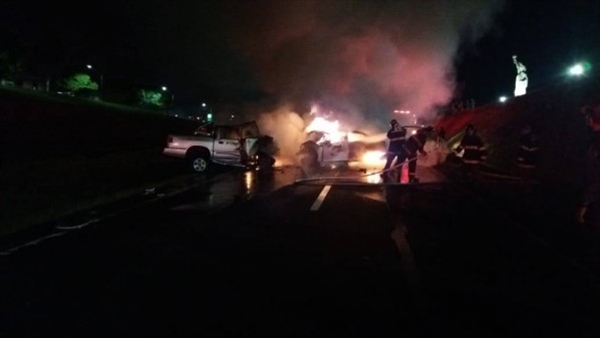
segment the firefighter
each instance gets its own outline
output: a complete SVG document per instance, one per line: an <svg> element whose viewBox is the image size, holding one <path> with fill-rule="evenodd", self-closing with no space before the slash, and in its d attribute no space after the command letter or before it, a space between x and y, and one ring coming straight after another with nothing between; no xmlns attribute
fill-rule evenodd
<svg viewBox="0 0 600 338"><path fill-rule="evenodd" d="M396 119L390 120L390 129L387 133L387 137L389 141L388 149L386 155L386 162L383 170L380 177L385 178L390 176L387 175L395 158L396 160L396 166L401 166L405 159L404 150L403 146L405 141L406 135L406 130L404 127L400 126Z"/></svg>
<svg viewBox="0 0 600 338"><path fill-rule="evenodd" d="M517 165L519 168L521 173L521 177L526 180L530 180L537 166L538 152L538 141L537 136L534 132L532 126L529 124L525 124L521 130L521 134L519 138L519 147L517 155Z"/></svg>
<svg viewBox="0 0 600 338"><path fill-rule="evenodd" d="M459 145L455 150L458 152L464 151L462 158L464 173L468 177L476 177L479 175L480 165L486 157L486 150L482 139L477 132L476 127L472 124L468 124L466 128L465 133Z"/></svg>
<svg viewBox="0 0 600 338"><path fill-rule="evenodd" d="M423 156L428 155L424 148L428 135L433 129L432 127L425 127L417 130L417 132L409 137L404 144L405 155L408 160L408 169L409 183L418 183L419 179L416 177L417 157L419 153Z"/></svg>

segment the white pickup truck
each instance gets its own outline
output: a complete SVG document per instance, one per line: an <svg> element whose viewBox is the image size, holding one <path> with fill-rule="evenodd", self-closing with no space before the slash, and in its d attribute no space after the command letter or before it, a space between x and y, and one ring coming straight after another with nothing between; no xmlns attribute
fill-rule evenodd
<svg viewBox="0 0 600 338"><path fill-rule="evenodd" d="M242 167L252 167L260 169L271 168L275 162L274 157L276 150L272 137L259 134L258 125L254 121L242 124L230 126L209 124L203 125L196 129L192 135L168 135L166 146L163 150L163 155L178 158L185 159L192 171L199 173L205 172L212 163Z"/></svg>

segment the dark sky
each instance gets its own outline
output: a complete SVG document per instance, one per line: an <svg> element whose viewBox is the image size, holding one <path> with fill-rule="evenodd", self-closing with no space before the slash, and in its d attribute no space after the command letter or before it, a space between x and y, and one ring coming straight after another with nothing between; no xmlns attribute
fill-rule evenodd
<svg viewBox="0 0 600 338"><path fill-rule="evenodd" d="M510 55L516 54L527 67L530 76L529 91L561 79L563 70L573 62L585 59L600 69L600 0L543 1L523 0L490 1L474 0L366 1L353 0L209 1L176 0L63 1L4 0L0 6L0 49L16 50L27 58L28 71L33 75L54 74L69 68L82 68L89 63L104 74L106 84L121 78L135 82L167 86L176 96L177 104L188 105L203 101L254 98L263 92L296 103L316 102L332 109L361 112L367 116L377 116L393 107L426 112L458 95L475 98L478 103L494 101L500 94L509 95L513 92L515 71Z"/></svg>

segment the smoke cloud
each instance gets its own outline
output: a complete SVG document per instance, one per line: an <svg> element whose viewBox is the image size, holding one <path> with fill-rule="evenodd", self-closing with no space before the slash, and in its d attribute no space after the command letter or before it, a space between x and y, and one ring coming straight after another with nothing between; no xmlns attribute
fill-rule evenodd
<svg viewBox="0 0 600 338"><path fill-rule="evenodd" d="M260 114L257 119L257 123L263 133L272 136L276 141L279 151L277 158L283 165L295 163L294 155L299 151L299 145L305 141L305 132L304 134L305 123L300 115L292 111L287 106L283 106L274 111Z"/></svg>
<svg viewBox="0 0 600 338"><path fill-rule="evenodd" d="M447 1L321 1L303 0L299 1L250 1L228 2L225 9L231 39L244 56L264 90L282 99L284 108L268 112L289 117L292 110L304 118L313 103L325 111L332 111L340 122L362 129L383 131L395 109L409 110L421 118L430 120L436 117L436 108L451 101L455 88L454 65L459 47L464 43L472 43L485 34L491 26L493 17L502 7L502 1L467 0ZM268 121L278 120L278 117L263 118ZM296 128L296 122L290 122Z"/></svg>

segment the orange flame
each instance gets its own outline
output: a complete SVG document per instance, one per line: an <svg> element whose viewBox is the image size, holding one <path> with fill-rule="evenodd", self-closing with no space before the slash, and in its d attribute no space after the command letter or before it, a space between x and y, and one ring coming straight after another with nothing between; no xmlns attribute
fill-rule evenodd
<svg viewBox="0 0 600 338"><path fill-rule="evenodd" d="M324 141L329 141L333 143L341 142L343 138L347 136L345 132L340 131L339 121L329 121L321 117L317 117L306 127L305 132L310 133L308 132L317 131L327 133L324 137Z"/></svg>
<svg viewBox="0 0 600 338"><path fill-rule="evenodd" d="M379 166L383 167L385 163L386 159L385 158L385 152L376 150L374 151L368 151L362 156L361 163L365 165L375 166Z"/></svg>

